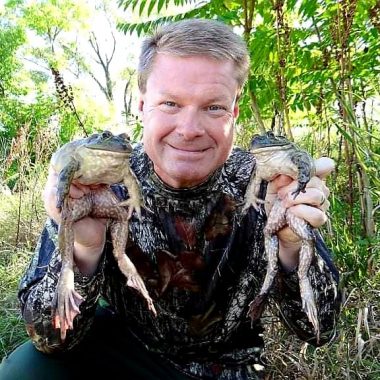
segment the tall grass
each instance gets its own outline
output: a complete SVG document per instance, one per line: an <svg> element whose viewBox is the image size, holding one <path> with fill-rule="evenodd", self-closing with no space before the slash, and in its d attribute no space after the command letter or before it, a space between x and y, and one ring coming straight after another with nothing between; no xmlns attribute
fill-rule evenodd
<svg viewBox="0 0 380 380"><path fill-rule="evenodd" d="M17 249L13 246L1 244L0 253L0 358L6 355L20 343L26 339L26 335L23 322L20 317L18 301L17 300L17 288L19 280L29 258L29 253L21 249Z"/></svg>
<svg viewBox="0 0 380 380"><path fill-rule="evenodd" d="M267 347L265 355L268 363L269 374L267 379L311 380L338 379L357 379L376 380L380 379L380 276L367 280L363 287L349 287L345 289L346 295L338 325L336 338L331 342L319 348L315 348L299 340L294 336L290 336L278 323L266 324L266 337Z"/></svg>
<svg viewBox="0 0 380 380"><path fill-rule="evenodd" d="M0 160L1 165L0 178L0 202L0 340L0 359L6 355L27 338L23 321L21 320L17 295L18 285L22 275L31 259L35 245L46 217L42 203L41 194L46 178L46 159L57 144L54 134L44 130L34 133L30 130L30 125L26 124L19 131L18 135L12 140L11 148L1 143ZM3 185L7 182L13 185L12 193Z"/></svg>
<svg viewBox="0 0 380 380"><path fill-rule="evenodd" d="M31 191L23 192L22 198L18 195L0 195L0 223L2 227L0 231L0 358L4 356L12 350L20 343L26 339L26 335L23 322L20 317L19 306L17 296L17 292L19 281L29 262L33 253L33 249L38 235L42 227L42 220L41 215L45 215L44 214L40 200L37 206L34 191L31 195ZM33 205L31 202L33 198Z"/></svg>

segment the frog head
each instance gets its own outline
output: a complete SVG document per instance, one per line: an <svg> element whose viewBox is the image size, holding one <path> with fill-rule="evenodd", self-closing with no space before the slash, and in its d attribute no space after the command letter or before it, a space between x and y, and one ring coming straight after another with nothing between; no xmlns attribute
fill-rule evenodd
<svg viewBox="0 0 380 380"><path fill-rule="evenodd" d="M273 150L277 150L282 147L290 146L291 142L284 137L279 135L277 137L271 130L262 135L257 134L252 137L250 149L252 151L256 151L265 149L267 151Z"/></svg>
<svg viewBox="0 0 380 380"><path fill-rule="evenodd" d="M112 152L125 153L132 153L132 147L128 135L124 133L117 135L112 134L112 132L108 131L104 131L101 133L97 133L93 134L86 139L84 146L89 149L96 150L100 150Z"/></svg>

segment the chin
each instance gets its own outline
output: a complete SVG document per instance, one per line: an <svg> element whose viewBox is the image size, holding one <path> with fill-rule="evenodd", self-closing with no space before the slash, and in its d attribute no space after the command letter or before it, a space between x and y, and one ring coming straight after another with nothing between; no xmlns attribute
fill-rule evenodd
<svg viewBox="0 0 380 380"><path fill-rule="evenodd" d="M211 174L212 173L197 173L197 175L181 176L179 176L179 175L175 177L178 184L178 187L183 188L187 188L194 187L206 181L207 179Z"/></svg>

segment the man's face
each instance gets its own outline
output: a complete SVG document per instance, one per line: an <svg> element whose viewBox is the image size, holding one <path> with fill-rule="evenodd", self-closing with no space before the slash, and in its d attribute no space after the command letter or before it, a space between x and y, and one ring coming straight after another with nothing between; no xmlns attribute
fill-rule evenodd
<svg viewBox="0 0 380 380"><path fill-rule="evenodd" d="M223 164L228 157L232 148L234 122L238 114L238 107L236 101L238 86L234 74L234 67L232 62L226 61L217 61L210 58L200 57L179 57L160 53L156 57L152 71L147 80L146 92L140 95L140 109L144 126L143 140L146 152L152 161L157 175L167 184L175 188L191 187L199 184L206 180L215 170Z"/></svg>

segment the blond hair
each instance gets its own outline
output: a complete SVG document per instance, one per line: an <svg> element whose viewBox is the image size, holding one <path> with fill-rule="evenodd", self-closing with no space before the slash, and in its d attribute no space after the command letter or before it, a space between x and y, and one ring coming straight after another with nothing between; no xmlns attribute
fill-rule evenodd
<svg viewBox="0 0 380 380"><path fill-rule="evenodd" d="M138 85L141 92L145 94L147 80L153 68L155 56L159 53L165 53L183 57L200 56L210 57L220 61L225 60L229 60L233 62L236 68L235 75L238 85L240 91L248 75L249 63L249 57L246 44L242 38L233 32L231 28L224 24L215 20L199 19L189 19L168 24L158 27L154 34L143 41L139 58L138 73Z"/></svg>

